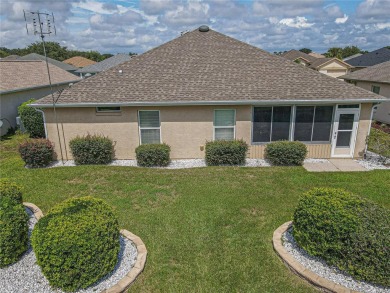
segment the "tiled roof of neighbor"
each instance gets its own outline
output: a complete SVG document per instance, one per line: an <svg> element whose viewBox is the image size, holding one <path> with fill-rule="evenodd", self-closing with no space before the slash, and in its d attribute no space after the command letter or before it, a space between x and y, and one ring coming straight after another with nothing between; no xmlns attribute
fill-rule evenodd
<svg viewBox="0 0 390 293"><path fill-rule="evenodd" d="M366 67L371 66L388 61L390 61L390 49L385 48L381 48L381 49L376 50L362 55L348 60L346 62L351 65L357 67Z"/></svg>
<svg viewBox="0 0 390 293"><path fill-rule="evenodd" d="M346 75L341 76L340 78L348 80L352 80L371 81L381 83L390 83L390 61L386 61L388 62L381 63L377 65L368 67L351 73Z"/></svg>
<svg viewBox="0 0 390 293"><path fill-rule="evenodd" d="M81 56L75 56L73 57L72 57L63 61L65 63L70 64L76 67L80 68L88 66L97 63L94 61Z"/></svg>
<svg viewBox="0 0 390 293"><path fill-rule="evenodd" d="M65 63L48 57L48 63L49 63L58 67L64 70L69 71L73 71L77 70L77 68L71 65ZM22 56L17 60L36 60L45 61L45 56L38 54L34 53L30 53L30 54L23 56Z"/></svg>
<svg viewBox="0 0 390 293"><path fill-rule="evenodd" d="M118 54L114 56L113 56L102 61L82 68L77 70L76 72L79 73L97 73L108 69L131 59L131 56L128 54Z"/></svg>
<svg viewBox="0 0 390 293"><path fill-rule="evenodd" d="M314 52L309 53L310 56L317 58L325 58L325 56L321 54Z"/></svg>
<svg viewBox="0 0 390 293"><path fill-rule="evenodd" d="M380 96L298 64L212 30L205 32L194 30L121 64L75 84L72 88L64 90L58 102L58 106L69 106L105 104L120 104L125 105L148 104L205 104L233 102L242 103L289 101L293 102L306 100L311 101L330 101L365 99L383 99ZM43 98L35 104L50 106L50 98Z"/></svg>
<svg viewBox="0 0 390 293"><path fill-rule="evenodd" d="M0 60L0 92L3 93L16 90L49 85L46 63L42 61L10 60ZM80 79L76 76L51 64L48 65L50 70L52 83L53 85L62 83L79 81Z"/></svg>
<svg viewBox="0 0 390 293"><path fill-rule="evenodd" d="M344 66L349 68L352 67L352 66L336 58L318 58L311 63L309 67L312 68L317 69L324 65L333 61L337 61L341 64L346 65Z"/></svg>
<svg viewBox="0 0 390 293"><path fill-rule="evenodd" d="M311 62L315 61L317 58L315 57L300 51L296 50L291 50L281 55L283 57L289 60L293 61L300 57L305 59Z"/></svg>

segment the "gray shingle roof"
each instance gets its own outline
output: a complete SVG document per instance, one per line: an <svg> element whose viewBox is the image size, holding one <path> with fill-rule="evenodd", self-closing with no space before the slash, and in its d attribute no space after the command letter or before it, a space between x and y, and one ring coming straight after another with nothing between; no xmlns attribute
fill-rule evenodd
<svg viewBox="0 0 390 293"><path fill-rule="evenodd" d="M82 68L76 71L78 73L97 73L106 70L131 59L131 56L128 54L118 54L114 56L113 56L95 64L88 66Z"/></svg>
<svg viewBox="0 0 390 293"><path fill-rule="evenodd" d="M125 105L148 104L185 104L220 103L233 102L238 103L273 102L305 100L311 101L368 100L383 98L368 91L323 74L257 48L212 30L205 32L194 30L132 59L76 84L63 92L58 102L59 106L84 106L100 104L120 104ZM37 104L50 106L50 97L38 100Z"/></svg>
<svg viewBox="0 0 390 293"><path fill-rule="evenodd" d="M390 61L386 61L388 62L381 63L377 65L368 67L351 73L346 75L341 76L340 78L348 80L352 80L371 81L381 83L390 83Z"/></svg>
<svg viewBox="0 0 390 293"><path fill-rule="evenodd" d="M348 60L346 60L346 63L356 67L364 67L373 66L377 64L385 62L390 61L390 49L385 48L381 48L381 49L376 50Z"/></svg>
<svg viewBox="0 0 390 293"><path fill-rule="evenodd" d="M326 63L330 63L332 61L337 61L341 64L348 68L352 67L352 66L337 58L317 58L316 60L312 62L309 66L310 68L317 69L326 64Z"/></svg>
<svg viewBox="0 0 390 293"><path fill-rule="evenodd" d="M289 60L294 61L298 58L300 57L305 59L310 62L313 62L317 60L318 58L305 53L297 50L291 50L287 52L282 54L281 56Z"/></svg>
<svg viewBox="0 0 390 293"><path fill-rule="evenodd" d="M64 70L69 71L73 71L77 70L77 68L73 66L54 59L48 57L48 63L49 63L58 67ZM34 60L45 61L45 56L38 54L34 53L30 53L30 54L23 56L17 59L20 60Z"/></svg>

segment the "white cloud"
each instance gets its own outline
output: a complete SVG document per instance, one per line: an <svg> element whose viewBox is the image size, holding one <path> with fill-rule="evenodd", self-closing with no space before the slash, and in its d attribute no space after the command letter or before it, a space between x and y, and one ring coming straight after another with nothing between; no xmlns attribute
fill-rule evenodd
<svg viewBox="0 0 390 293"><path fill-rule="evenodd" d="M280 24L283 24L290 27L297 28L308 28L314 25L314 23L308 23L306 17L302 17L298 16L295 18L285 18L279 21Z"/></svg>
<svg viewBox="0 0 390 293"><path fill-rule="evenodd" d="M349 17L348 17L345 13L343 17L336 18L335 23L338 24L343 24L347 21Z"/></svg>

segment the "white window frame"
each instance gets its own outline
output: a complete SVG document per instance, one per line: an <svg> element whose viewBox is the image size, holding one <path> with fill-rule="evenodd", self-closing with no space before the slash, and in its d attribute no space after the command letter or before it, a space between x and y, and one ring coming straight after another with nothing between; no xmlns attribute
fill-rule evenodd
<svg viewBox="0 0 390 293"><path fill-rule="evenodd" d="M139 137L139 145L142 145L141 129L146 129L154 130L158 129L160 133L160 144L162 143L162 139L161 124L161 115L160 110L142 110L138 110L138 119ZM157 111L159 114L159 127L141 127L140 124L140 112L148 112L146 111L151 112L155 112Z"/></svg>
<svg viewBox="0 0 390 293"><path fill-rule="evenodd" d="M215 129L218 128L233 128L233 140L235 140L236 136L236 109L214 109L213 114L213 141L215 141ZM233 110L234 112L234 125L232 126L216 126L215 123L215 115L216 111L231 111Z"/></svg>

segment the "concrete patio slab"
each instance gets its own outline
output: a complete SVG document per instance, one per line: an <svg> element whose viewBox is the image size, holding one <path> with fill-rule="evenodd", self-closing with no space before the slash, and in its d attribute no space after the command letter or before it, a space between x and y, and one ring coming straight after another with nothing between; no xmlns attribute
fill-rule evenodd
<svg viewBox="0 0 390 293"><path fill-rule="evenodd" d="M331 162L327 161L328 162L322 162L308 163L304 163L303 166L307 171L312 172L335 172L339 171Z"/></svg>
<svg viewBox="0 0 390 293"><path fill-rule="evenodd" d="M329 159L329 160L322 162L306 162L302 165L307 171L312 172L341 172L339 171L345 172L368 171L368 170L361 165L355 161L351 159Z"/></svg>

